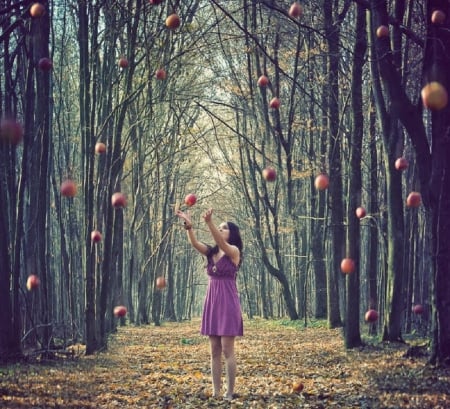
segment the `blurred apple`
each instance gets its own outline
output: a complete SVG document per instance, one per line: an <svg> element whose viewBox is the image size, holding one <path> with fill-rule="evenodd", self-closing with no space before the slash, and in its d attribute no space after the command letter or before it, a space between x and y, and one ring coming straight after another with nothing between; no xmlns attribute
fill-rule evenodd
<svg viewBox="0 0 450 409"><path fill-rule="evenodd" d="M61 194L66 197L72 197L76 196L77 192L77 187L76 183L72 180L70 179L66 179L61 183L60 190Z"/></svg>
<svg viewBox="0 0 450 409"><path fill-rule="evenodd" d="M187 195L186 196L184 201L187 206L192 206L196 204L197 200L197 198L195 194L191 193Z"/></svg>
<svg viewBox="0 0 450 409"><path fill-rule="evenodd" d="M111 203L113 207L117 208L121 208L126 207L127 203L126 197L123 193L119 192L117 192L113 194L111 198Z"/></svg>
<svg viewBox="0 0 450 409"><path fill-rule="evenodd" d="M101 241L102 239L102 235L99 230L95 230L91 232L91 240L93 243L97 243Z"/></svg>
<svg viewBox="0 0 450 409"><path fill-rule="evenodd" d="M26 285L28 291L30 291L36 288L40 285L40 280L38 276L33 274L31 275L29 275Z"/></svg>
<svg viewBox="0 0 450 409"><path fill-rule="evenodd" d="M408 196L406 202L407 207L411 207L415 208L420 206L421 204L421 194L418 192L414 192L413 190Z"/></svg>
<svg viewBox="0 0 450 409"><path fill-rule="evenodd" d="M129 66L129 62L128 61L125 57L122 57L120 58L118 63L120 68L127 68Z"/></svg>
<svg viewBox="0 0 450 409"><path fill-rule="evenodd" d="M396 170L402 171L406 169L408 166L409 165L407 159L403 157L397 158L394 165Z"/></svg>
<svg viewBox="0 0 450 409"><path fill-rule="evenodd" d="M46 72L51 70L53 67L53 65L52 60L46 57L42 57L38 62L38 68L41 70Z"/></svg>
<svg viewBox="0 0 450 409"><path fill-rule="evenodd" d="M125 306L121 305L114 307L114 314L115 316L120 318L125 316L127 313L127 308Z"/></svg>
<svg viewBox="0 0 450 409"><path fill-rule="evenodd" d="M95 153L98 154L102 154L106 152L106 147L105 143L101 142L97 142L95 146Z"/></svg>
<svg viewBox="0 0 450 409"><path fill-rule="evenodd" d="M376 31L376 36L379 38L384 38L389 36L389 29L387 26L383 25L382 25L378 27Z"/></svg>
<svg viewBox="0 0 450 409"><path fill-rule="evenodd" d="M159 289L164 289L166 286L166 281L164 277L162 276L158 277L157 276L156 283L156 287Z"/></svg>
<svg viewBox="0 0 450 409"><path fill-rule="evenodd" d="M365 217L366 215L366 209L363 207L358 207L355 212L357 217L358 218L360 219Z"/></svg>
<svg viewBox="0 0 450 409"><path fill-rule="evenodd" d="M180 26L181 22L180 18L175 12L167 17L165 23L168 28L172 30L176 29Z"/></svg>
<svg viewBox="0 0 450 409"><path fill-rule="evenodd" d="M18 144L22 141L24 132L23 128L21 124L15 120L11 119L2 119L0 123L0 143L6 143L14 145Z"/></svg>
<svg viewBox="0 0 450 409"><path fill-rule="evenodd" d="M156 79L161 80L165 80L166 78L166 71L164 69L160 68L161 69L156 70L155 75Z"/></svg>
<svg viewBox="0 0 450 409"><path fill-rule="evenodd" d="M448 94L446 88L440 83L436 81L432 81L427 84L422 88L421 93L422 101L424 106L429 109L434 110L440 110L446 107L448 102Z"/></svg>
<svg viewBox="0 0 450 409"><path fill-rule="evenodd" d="M274 98L273 97L269 103L269 107L273 109L279 109L281 102L279 98L275 97Z"/></svg>
<svg viewBox="0 0 450 409"><path fill-rule="evenodd" d="M153 5L157 5L162 3L164 1L162 0L149 0L149 3Z"/></svg>
<svg viewBox="0 0 450 409"><path fill-rule="evenodd" d="M434 10L431 17L431 20L433 24L443 24L446 18L446 14L441 10L437 9L438 10Z"/></svg>
<svg viewBox="0 0 450 409"><path fill-rule="evenodd" d="M302 14L303 10L301 6L298 2L294 2L290 7L289 11L288 13L290 17L295 18L299 18Z"/></svg>
<svg viewBox="0 0 450 409"><path fill-rule="evenodd" d="M317 190L324 190L328 188L329 184L329 179L327 175L322 173L322 174L317 175L317 176L314 183Z"/></svg>
<svg viewBox="0 0 450 409"><path fill-rule="evenodd" d="M262 174L263 178L267 181L272 182L276 180L277 173L275 169L274 168L269 166L263 169Z"/></svg>
<svg viewBox="0 0 450 409"><path fill-rule="evenodd" d="M347 257L342 260L340 265L342 273L348 274L353 273L355 270L355 263L353 259Z"/></svg>
<svg viewBox="0 0 450 409"><path fill-rule="evenodd" d="M302 382L298 381L294 381L292 384L292 391L298 393L302 392L304 388L304 384Z"/></svg>
<svg viewBox="0 0 450 409"><path fill-rule="evenodd" d="M417 304L413 306L412 311L414 314L419 315L423 314L424 310L423 306L421 304Z"/></svg>
<svg viewBox="0 0 450 409"><path fill-rule="evenodd" d="M370 323L374 322L378 320L378 313L377 311L373 309L370 309L366 312L365 317L365 321Z"/></svg>
<svg viewBox="0 0 450 409"><path fill-rule="evenodd" d="M268 86L269 82L268 76L262 75L258 78L257 85L261 87L265 87Z"/></svg>
<svg viewBox="0 0 450 409"><path fill-rule="evenodd" d="M35 3L34 2L30 8L30 14L33 18L37 18L42 17L45 13L45 9L44 5L38 2Z"/></svg>

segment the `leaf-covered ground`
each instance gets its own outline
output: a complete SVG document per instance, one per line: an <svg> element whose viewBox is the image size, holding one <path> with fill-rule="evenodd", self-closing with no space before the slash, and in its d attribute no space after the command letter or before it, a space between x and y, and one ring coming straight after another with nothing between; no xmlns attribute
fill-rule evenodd
<svg viewBox="0 0 450 409"><path fill-rule="evenodd" d="M236 389L237 397L231 402L210 397L210 389L208 340L198 334L199 322L167 323L160 327L122 327L113 335L107 352L87 357L80 351L72 358L60 359L50 362L0 367L0 408L20 408L245 408L450 408L450 370L428 368L425 356L404 357L409 345L374 345L354 350L345 350L340 331L317 327L305 328L260 320L245 322L245 336L236 341L238 372ZM293 391L293 382L303 383L302 392Z"/></svg>

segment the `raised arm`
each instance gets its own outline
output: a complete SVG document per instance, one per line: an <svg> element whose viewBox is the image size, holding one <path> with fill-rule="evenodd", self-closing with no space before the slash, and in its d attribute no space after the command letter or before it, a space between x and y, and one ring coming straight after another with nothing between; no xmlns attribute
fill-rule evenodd
<svg viewBox="0 0 450 409"><path fill-rule="evenodd" d="M196 237L193 229L193 225L189 214L184 212L179 209L176 209L176 215L184 221L184 227L186 230L189 242L197 251L206 256L210 248L204 243L198 241Z"/></svg>
<svg viewBox="0 0 450 409"><path fill-rule="evenodd" d="M235 265L239 265L240 259L240 250L234 245L229 244L224 238L220 231L215 225L212 220L213 209L209 209L203 217L208 227L215 242L221 250L223 250L226 255L232 260Z"/></svg>

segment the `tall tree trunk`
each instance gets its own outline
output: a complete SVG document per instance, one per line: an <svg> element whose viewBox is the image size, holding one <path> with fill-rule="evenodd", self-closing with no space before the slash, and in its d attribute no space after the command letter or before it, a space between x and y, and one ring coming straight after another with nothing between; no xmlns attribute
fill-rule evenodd
<svg viewBox="0 0 450 409"><path fill-rule="evenodd" d="M352 98L353 128L350 139L350 158L348 208L347 214L348 226L347 241L348 255L355 261L356 271L346 276L347 302L344 332L345 346L350 349L361 345L360 328L360 241L360 230L359 221L355 213L356 208L361 205L361 191L362 185L361 166L362 144L364 129L362 78L365 54L367 48L366 27L366 11L361 5L357 5L355 41L352 68Z"/></svg>

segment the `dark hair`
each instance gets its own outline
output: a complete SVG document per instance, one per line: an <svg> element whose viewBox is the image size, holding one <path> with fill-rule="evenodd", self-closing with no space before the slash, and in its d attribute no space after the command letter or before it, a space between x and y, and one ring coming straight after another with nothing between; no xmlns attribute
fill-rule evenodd
<svg viewBox="0 0 450 409"><path fill-rule="evenodd" d="M230 234L229 235L228 243L237 247L239 250L241 254L241 259L242 257L243 243L240 235L240 231L238 226L234 223L230 221L226 222L228 226ZM208 256L211 256L215 254L219 251L219 247L216 245L213 247L211 247L208 253Z"/></svg>

